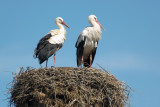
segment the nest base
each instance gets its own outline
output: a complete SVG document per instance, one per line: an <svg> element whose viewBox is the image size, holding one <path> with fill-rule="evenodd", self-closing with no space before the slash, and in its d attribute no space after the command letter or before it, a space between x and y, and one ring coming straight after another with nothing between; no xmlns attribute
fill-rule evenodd
<svg viewBox="0 0 160 107"><path fill-rule="evenodd" d="M100 69L88 68L82 68L64 67L60 67L58 68L51 68L33 69L29 68L25 70L21 69L19 73L15 75L11 89L10 88L11 96L10 101L11 105L15 105L17 107L35 107L33 106L42 107L96 107L123 107L128 104L128 98L130 90L126 88L128 87L124 83L115 78L114 76L109 73L105 71L101 71Z"/></svg>

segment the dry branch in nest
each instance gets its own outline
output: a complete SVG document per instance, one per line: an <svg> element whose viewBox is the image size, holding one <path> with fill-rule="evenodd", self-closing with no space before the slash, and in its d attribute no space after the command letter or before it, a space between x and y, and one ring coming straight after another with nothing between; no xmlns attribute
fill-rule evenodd
<svg viewBox="0 0 160 107"><path fill-rule="evenodd" d="M15 105L17 107L120 107L129 106L129 102L128 99L130 91L130 89L125 83L118 80L112 75L109 73L105 71L101 71L100 69L81 68L65 67L62 67L58 68L53 68L33 69L29 68L25 70L21 69L19 73L15 75L12 86L10 90L11 95L10 100L11 105Z"/></svg>

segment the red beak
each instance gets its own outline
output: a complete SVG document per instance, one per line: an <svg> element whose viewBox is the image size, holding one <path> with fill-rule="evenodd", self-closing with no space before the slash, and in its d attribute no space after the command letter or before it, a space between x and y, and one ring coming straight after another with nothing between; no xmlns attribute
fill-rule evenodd
<svg viewBox="0 0 160 107"><path fill-rule="evenodd" d="M62 24L69 28L70 28L63 20Z"/></svg>
<svg viewBox="0 0 160 107"><path fill-rule="evenodd" d="M97 21L96 21L103 30L104 30L103 26Z"/></svg>

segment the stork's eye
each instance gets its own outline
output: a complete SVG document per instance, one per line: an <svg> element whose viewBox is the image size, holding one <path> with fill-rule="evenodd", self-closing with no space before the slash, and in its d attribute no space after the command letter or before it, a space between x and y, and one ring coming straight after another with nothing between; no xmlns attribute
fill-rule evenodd
<svg viewBox="0 0 160 107"><path fill-rule="evenodd" d="M63 21L61 19L58 20Z"/></svg>
<svg viewBox="0 0 160 107"><path fill-rule="evenodd" d="M98 20L96 19L98 18L94 17L95 20Z"/></svg>

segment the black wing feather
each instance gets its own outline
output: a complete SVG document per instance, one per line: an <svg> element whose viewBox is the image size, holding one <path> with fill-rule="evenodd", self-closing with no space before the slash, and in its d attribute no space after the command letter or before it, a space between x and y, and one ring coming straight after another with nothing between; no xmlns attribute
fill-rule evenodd
<svg viewBox="0 0 160 107"><path fill-rule="evenodd" d="M78 44L78 40L77 41L75 47L77 48L76 54L77 56L77 66L80 66L81 65L81 61L84 49L84 45L86 40L86 38L85 36L83 41L82 39L78 45L77 42ZM80 39L80 35L79 38L77 38Z"/></svg>
<svg viewBox="0 0 160 107"><path fill-rule="evenodd" d="M33 57L36 58L37 58L38 55L41 49L43 49L48 43L48 41L47 41L52 35L50 33L44 36L44 37L40 39L37 45L37 48L35 48Z"/></svg>
<svg viewBox="0 0 160 107"><path fill-rule="evenodd" d="M64 44L52 44L48 42L50 41L46 41L52 36L50 33L46 35L41 39L40 38L39 44L38 42L37 47L34 51L34 58L38 58L39 60L40 65L42 63L46 60L51 56L57 52L62 46Z"/></svg>
<svg viewBox="0 0 160 107"><path fill-rule="evenodd" d="M44 46L45 47L41 49L38 55L39 63L41 64L42 63L54 54L62 47L62 44L50 44L48 41L48 44Z"/></svg>

